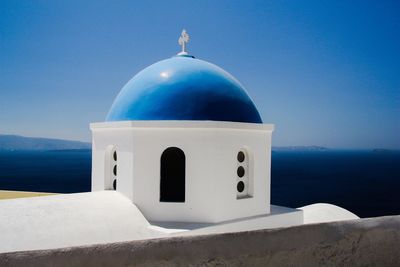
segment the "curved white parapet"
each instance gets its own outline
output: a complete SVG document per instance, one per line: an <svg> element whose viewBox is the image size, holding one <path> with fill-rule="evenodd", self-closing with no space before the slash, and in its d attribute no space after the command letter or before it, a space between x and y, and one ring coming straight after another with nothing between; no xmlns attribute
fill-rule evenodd
<svg viewBox="0 0 400 267"><path fill-rule="evenodd" d="M0 201L0 253L16 251L22 251L42 249L49 249L96 244L149 239L176 236L197 235L247 231L288 227L305 224L357 219L356 215L340 207L328 204L315 204L296 209L282 207L271 205L271 212L260 215L247 217L216 223L158 222L148 221L139 209L127 198L120 193L113 191L101 191L88 193L68 194L31 198L4 200Z"/></svg>
<svg viewBox="0 0 400 267"><path fill-rule="evenodd" d="M299 209L303 210L304 224L317 223L329 222L338 221L348 220L359 219L359 217L351 212L345 209L335 205L323 203L317 203L298 208Z"/></svg>
<svg viewBox="0 0 400 267"><path fill-rule="evenodd" d="M21 251L43 249L48 249L95 244L147 239L166 236L161 232L150 229L148 222L137 207L128 199L118 192L111 191L96 192L59 195L40 197L5 200L0 201L0 253L15 251Z"/></svg>

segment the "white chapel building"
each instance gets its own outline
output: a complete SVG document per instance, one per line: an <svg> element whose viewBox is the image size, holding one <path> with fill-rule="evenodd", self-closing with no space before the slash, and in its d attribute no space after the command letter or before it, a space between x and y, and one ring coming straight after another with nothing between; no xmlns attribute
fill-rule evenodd
<svg viewBox="0 0 400 267"><path fill-rule="evenodd" d="M271 135L273 131L273 125L263 123L255 105L242 85L231 75L219 67L183 52L177 55L149 66L137 74L124 86L112 105L105 122L90 124L93 133L92 168L92 191L116 190L130 199L143 213L146 218L153 221L173 221L215 223L245 217L270 214L270 204Z"/></svg>
<svg viewBox="0 0 400 267"><path fill-rule="evenodd" d="M122 88L111 107L105 121L91 124L92 136L92 192L0 201L0 227L2 234L0 253L5 252L66 247L183 235L192 235L265 229L298 225L306 223L323 222L359 218L352 213L334 205L316 204L297 209L288 208L271 205L271 138L274 128L273 124L264 124L255 104L239 81L220 67L194 57L186 52L187 35L185 30L179 40L183 50L177 55L151 65L138 73Z"/></svg>

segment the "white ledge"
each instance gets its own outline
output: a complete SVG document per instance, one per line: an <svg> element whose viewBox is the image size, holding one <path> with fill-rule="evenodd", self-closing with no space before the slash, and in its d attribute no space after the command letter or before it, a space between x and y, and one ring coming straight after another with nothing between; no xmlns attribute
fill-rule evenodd
<svg viewBox="0 0 400 267"><path fill-rule="evenodd" d="M174 120L152 120L144 121L135 120L131 121L122 121L104 122L90 123L90 129L124 128L189 128L211 128L240 129L245 129L273 131L275 126L272 124L248 123L238 122L216 121L196 121Z"/></svg>

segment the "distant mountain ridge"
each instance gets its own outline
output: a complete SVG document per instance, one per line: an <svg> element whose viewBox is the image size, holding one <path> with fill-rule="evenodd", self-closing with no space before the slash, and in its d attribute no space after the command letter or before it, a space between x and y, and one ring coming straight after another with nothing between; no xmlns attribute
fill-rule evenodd
<svg viewBox="0 0 400 267"><path fill-rule="evenodd" d="M75 151L80 150L91 150L91 143L87 142L68 140L49 138L31 137L27 137L16 135L10 135L0 134L0 151L46 151L50 150L57 151L66 151L71 150ZM272 152L293 152L300 151L298 152L327 151L331 151L336 149L333 149L321 146L272 146ZM377 148L375 149L371 149L372 152L381 154L386 153L398 152L400 150L382 149Z"/></svg>
<svg viewBox="0 0 400 267"><path fill-rule="evenodd" d="M321 146L279 146L277 147L272 147L272 151L327 151L331 149Z"/></svg>
<svg viewBox="0 0 400 267"><path fill-rule="evenodd" d="M55 150L74 150L91 149L91 144L86 142L66 140L59 139L45 138L27 137L15 135L8 135L0 134L0 151L32 151Z"/></svg>
<svg viewBox="0 0 400 267"><path fill-rule="evenodd" d="M66 140L60 139L46 138L32 137L27 137L16 135L8 135L0 134L0 151L23 151L21 150L30 151L59 150L80 150L91 149L91 143L86 142ZM326 151L331 149L325 147L319 146L278 146L276 147L272 147L272 151Z"/></svg>

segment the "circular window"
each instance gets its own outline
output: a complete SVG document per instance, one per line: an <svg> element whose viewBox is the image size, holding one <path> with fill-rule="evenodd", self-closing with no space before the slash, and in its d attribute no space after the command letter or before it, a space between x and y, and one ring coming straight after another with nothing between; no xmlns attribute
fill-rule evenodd
<svg viewBox="0 0 400 267"><path fill-rule="evenodd" d="M243 162L245 160L245 156L244 152L240 151L237 155L237 159L239 162Z"/></svg>
<svg viewBox="0 0 400 267"><path fill-rule="evenodd" d="M114 161L117 161L117 155L116 151L114 151L113 156Z"/></svg>
<svg viewBox="0 0 400 267"><path fill-rule="evenodd" d="M237 170L237 174L239 177L243 177L245 174L245 169L241 166L239 166Z"/></svg>
<svg viewBox="0 0 400 267"><path fill-rule="evenodd" d="M240 194L241 193L244 191L245 185L243 181L241 181L237 183L237 190Z"/></svg>
<svg viewBox="0 0 400 267"><path fill-rule="evenodd" d="M116 190L117 183L116 179L114 179L113 184L113 189Z"/></svg>
<svg viewBox="0 0 400 267"><path fill-rule="evenodd" d="M113 173L116 177L117 173L117 165L115 165L113 169Z"/></svg>

